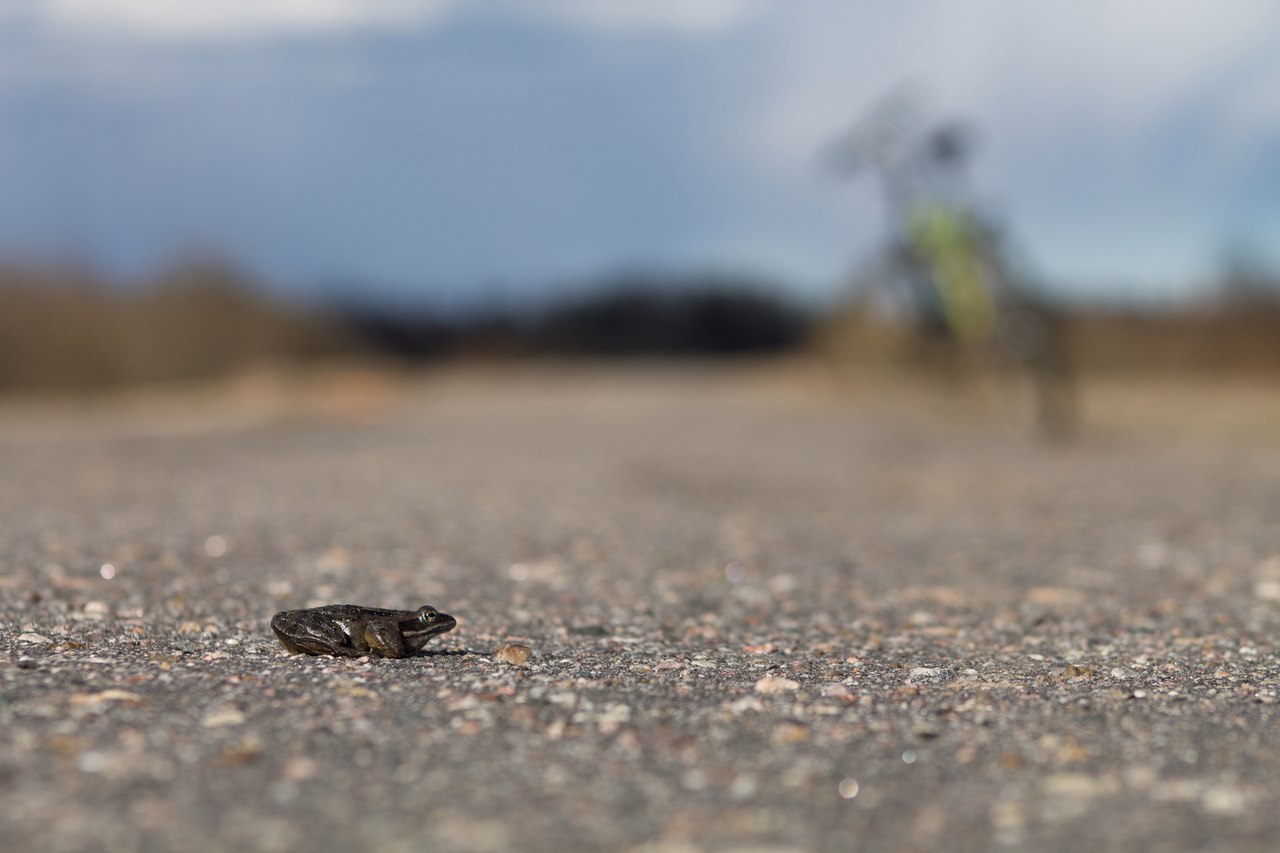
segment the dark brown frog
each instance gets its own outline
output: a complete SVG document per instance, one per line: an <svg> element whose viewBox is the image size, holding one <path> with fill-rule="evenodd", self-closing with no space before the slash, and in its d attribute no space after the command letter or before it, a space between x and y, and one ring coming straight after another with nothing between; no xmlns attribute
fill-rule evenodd
<svg viewBox="0 0 1280 853"><path fill-rule="evenodd" d="M372 655L387 658L401 658L409 656L420 650L431 637L446 633L455 627L456 619L427 605L413 611L373 608L351 605L330 605L321 607L280 612L271 619L271 628L288 652L317 655L352 656Z"/></svg>

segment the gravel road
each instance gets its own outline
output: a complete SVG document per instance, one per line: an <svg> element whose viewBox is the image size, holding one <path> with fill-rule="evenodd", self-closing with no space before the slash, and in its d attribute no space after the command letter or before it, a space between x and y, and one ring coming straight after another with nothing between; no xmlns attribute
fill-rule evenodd
<svg viewBox="0 0 1280 853"><path fill-rule="evenodd" d="M275 387L78 404L5 403L0 421L0 839L19 850L556 850L1273 850L1280 835L1280 441L1269 435L1097 428L1071 447L1040 446L996 408L954 407L931 395L846 391L778 369L677 366L447 373L400 383L357 376L291 397ZM331 603L410 608L429 603L458 618L458 628L405 660L289 656L267 628L275 611ZM530 646L534 658L522 667L491 659L506 641Z"/></svg>

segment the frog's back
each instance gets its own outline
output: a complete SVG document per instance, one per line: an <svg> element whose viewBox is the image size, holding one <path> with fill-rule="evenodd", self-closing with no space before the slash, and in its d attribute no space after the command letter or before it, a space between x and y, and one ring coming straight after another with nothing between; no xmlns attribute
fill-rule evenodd
<svg viewBox="0 0 1280 853"><path fill-rule="evenodd" d="M412 611L405 611L393 609L374 608L348 604L335 604L284 612L290 614L306 614L338 620L347 620L377 618L411 618L416 614Z"/></svg>
<svg viewBox="0 0 1280 853"><path fill-rule="evenodd" d="M376 608L345 604L339 604L315 608L315 611L336 619L340 618L347 619L361 618L365 619L388 618L397 620L415 617L417 612L393 609Z"/></svg>

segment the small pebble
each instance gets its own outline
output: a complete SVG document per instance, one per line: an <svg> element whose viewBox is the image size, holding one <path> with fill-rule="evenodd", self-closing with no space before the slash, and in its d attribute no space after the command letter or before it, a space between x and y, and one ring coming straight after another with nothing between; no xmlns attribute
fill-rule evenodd
<svg viewBox="0 0 1280 853"><path fill-rule="evenodd" d="M810 730L806 725L792 721L786 721L775 726L771 734L771 742L775 745L789 745L804 742L810 739Z"/></svg>
<svg viewBox="0 0 1280 853"><path fill-rule="evenodd" d="M518 666L527 664L532 656L532 650L527 646L511 643L507 643L498 648L494 653L492 659L496 662Z"/></svg>
<svg viewBox="0 0 1280 853"><path fill-rule="evenodd" d="M143 697L135 693L116 688L113 688L94 693L87 693L73 694L68 698L71 703L77 705L93 705L116 701L128 704L139 704L144 701Z"/></svg>
<svg viewBox="0 0 1280 853"><path fill-rule="evenodd" d="M1260 600L1272 602L1280 602L1280 580L1270 579L1266 579L1257 582L1254 587L1254 595Z"/></svg>
<svg viewBox="0 0 1280 853"><path fill-rule="evenodd" d="M246 716L237 709L228 707L212 711L202 719L202 725L207 728L213 728L238 725L245 722Z"/></svg>
<svg viewBox="0 0 1280 853"><path fill-rule="evenodd" d="M21 634L18 638L18 642L41 645L50 645L53 641L49 638L37 633L29 632Z"/></svg>
<svg viewBox="0 0 1280 853"><path fill-rule="evenodd" d="M744 696L726 703L725 707L732 715L736 716L741 715L749 711L762 712L764 709L764 705L760 700L753 696Z"/></svg>
<svg viewBox="0 0 1280 853"><path fill-rule="evenodd" d="M282 777L289 782L300 782L308 780L316 776L319 771L319 764L309 757L301 756L295 756L287 761L282 768Z"/></svg>
<svg viewBox="0 0 1280 853"><path fill-rule="evenodd" d="M754 688L756 692L764 694L775 694L797 690L800 686L799 682L780 676L767 676L758 680L755 684Z"/></svg>

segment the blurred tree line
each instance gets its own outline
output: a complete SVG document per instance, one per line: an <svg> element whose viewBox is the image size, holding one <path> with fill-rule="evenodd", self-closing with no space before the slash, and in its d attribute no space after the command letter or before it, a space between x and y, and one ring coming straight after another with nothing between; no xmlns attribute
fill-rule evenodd
<svg viewBox="0 0 1280 853"><path fill-rule="evenodd" d="M83 268L0 265L0 389L90 388L136 382L167 381L223 375L265 362L326 357L346 352L356 341L323 317L265 300L250 280L231 267L214 261L197 261L177 266L142 286L127 288L112 286Z"/></svg>
<svg viewBox="0 0 1280 853"><path fill-rule="evenodd" d="M778 295L782 289L762 281L724 275L652 276L636 274L593 282L577 294L519 311L496 308L464 314L385 308L366 301L322 306L285 303L269 298L261 285L227 264L205 260L178 265L153 281L130 287L113 286L81 268L0 265L0 390L83 389L122 384L216 377L259 366L376 358L415 363L451 358L558 355L586 357L739 355L775 352L804 344L813 319Z"/></svg>
<svg viewBox="0 0 1280 853"><path fill-rule="evenodd" d="M746 276L698 274L658 276L635 273L591 281L571 294L521 308L489 308L463 314L381 308L371 303L300 305L273 300L259 283L228 265L214 261L184 263L141 285L120 288L81 268L0 264L0 390L86 389L140 382L159 382L223 376L257 367L384 359L411 364L453 359L556 356L590 358L751 356L824 348L839 338L841 358L873 365L913 362L901 335L884 335L840 302L821 314L798 308L777 283ZM1280 277L1233 257L1225 265L1214 297L1195 304L1157 310L1076 307L1065 314L1065 326L1073 362L1082 373L1129 371L1195 372L1220 371L1280 376Z"/></svg>
<svg viewBox="0 0 1280 853"><path fill-rule="evenodd" d="M723 356L763 354L800 347L808 339L814 318L779 295L784 288L763 280L719 274L668 276L633 273L595 280L572 294L520 309L484 309L450 320L429 312L393 312L355 304L339 311L343 322L377 350L413 360L452 355L543 355L600 357L687 356Z"/></svg>

